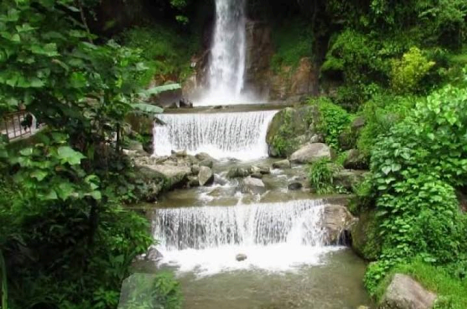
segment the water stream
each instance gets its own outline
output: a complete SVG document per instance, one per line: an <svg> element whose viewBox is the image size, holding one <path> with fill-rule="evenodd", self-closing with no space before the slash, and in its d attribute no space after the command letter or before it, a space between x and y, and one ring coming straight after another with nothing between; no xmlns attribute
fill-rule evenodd
<svg viewBox="0 0 467 309"><path fill-rule="evenodd" d="M265 157L269 154L267 152L266 135L268 126L271 120L277 111L257 111L253 112L231 113L197 114L166 114L158 117L167 125L155 125L154 130L154 145L155 155L170 155L172 150L186 150L193 155L200 152L205 152L216 158L235 158L245 160L250 160Z"/></svg>

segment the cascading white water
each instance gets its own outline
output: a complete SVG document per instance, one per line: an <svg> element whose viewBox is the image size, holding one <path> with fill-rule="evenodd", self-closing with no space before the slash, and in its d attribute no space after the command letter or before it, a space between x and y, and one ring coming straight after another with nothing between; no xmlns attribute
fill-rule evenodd
<svg viewBox="0 0 467 309"><path fill-rule="evenodd" d="M296 266L320 263L320 254L334 249L324 246L324 232L321 226L324 202L320 200L299 200L285 203L280 203L245 205L239 205L232 207L201 207L162 209L157 210L154 227L154 236L160 243L159 249L164 257L161 263L177 265L183 271L197 270L205 274L211 274L226 270L256 268L271 270L288 270ZM234 258L241 253L248 257L246 261L240 263Z"/></svg>
<svg viewBox="0 0 467 309"><path fill-rule="evenodd" d="M248 101L242 95L244 84L246 49L245 8L245 0L216 0L216 19L210 57L209 69L207 79L208 87L203 100L196 105L223 105L229 103L247 103Z"/></svg>
<svg viewBox="0 0 467 309"><path fill-rule="evenodd" d="M263 111L259 112L226 113L204 114L175 114L177 115L165 114L158 117L167 124L154 126L154 154L159 156L170 155L172 150L185 150L193 154L201 152L205 152L216 158L225 158L232 157L246 160L267 157L267 151L266 136L268 125L277 111Z"/></svg>

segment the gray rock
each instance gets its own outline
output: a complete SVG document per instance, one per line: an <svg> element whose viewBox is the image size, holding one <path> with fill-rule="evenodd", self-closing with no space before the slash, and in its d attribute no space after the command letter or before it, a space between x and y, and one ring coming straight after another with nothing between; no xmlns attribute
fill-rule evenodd
<svg viewBox="0 0 467 309"><path fill-rule="evenodd" d="M322 135L318 134L314 134L310 139L309 142L312 143L320 143L324 142L324 139Z"/></svg>
<svg viewBox="0 0 467 309"><path fill-rule="evenodd" d="M258 172L259 173L255 173L251 174L251 177L259 179L262 179L263 178L263 174L262 174Z"/></svg>
<svg viewBox="0 0 467 309"><path fill-rule="evenodd" d="M215 159L208 154L203 152L201 153L199 153L195 155L196 158L201 161L208 160L212 161L216 161Z"/></svg>
<svg viewBox="0 0 467 309"><path fill-rule="evenodd" d="M323 210L321 223L325 232L324 238L327 245L340 244L341 236L344 235L345 231L350 231L352 225L356 223L357 219L353 217L345 206L337 205L326 205Z"/></svg>
<svg viewBox="0 0 467 309"><path fill-rule="evenodd" d="M191 168L184 166L157 165L146 166L146 167L156 173L157 173L166 178L168 188L172 188L183 185L187 182L188 178L187 178L190 173L191 175Z"/></svg>
<svg viewBox="0 0 467 309"><path fill-rule="evenodd" d="M198 187L200 186L200 182L198 177L196 176L188 176L188 183L189 187Z"/></svg>
<svg viewBox="0 0 467 309"><path fill-rule="evenodd" d="M214 179L214 175L212 171L209 167L203 166L201 166L200 169L198 176L200 186L210 185L213 183Z"/></svg>
<svg viewBox="0 0 467 309"><path fill-rule="evenodd" d="M197 175L199 173L200 169L200 165L199 164L195 164L191 166L191 170L194 175Z"/></svg>
<svg viewBox="0 0 467 309"><path fill-rule="evenodd" d="M291 166L291 164L289 160L283 160L275 162L274 162L272 166L273 166L273 168L283 169L290 168Z"/></svg>
<svg viewBox="0 0 467 309"><path fill-rule="evenodd" d="M236 256L236 260L240 262L241 261L243 261L247 259L247 256L244 254L237 254Z"/></svg>
<svg viewBox="0 0 467 309"><path fill-rule="evenodd" d="M186 150L182 150L178 151L172 151L172 154L176 156L177 157L186 157L188 155Z"/></svg>
<svg viewBox="0 0 467 309"><path fill-rule="evenodd" d="M395 274L382 299L377 309L429 309L433 308L437 295L426 290L416 281L407 275L399 274Z"/></svg>
<svg viewBox="0 0 467 309"><path fill-rule="evenodd" d="M294 163L302 163L300 164L310 163L314 162L323 158L331 159L331 150L326 144L320 143L316 143L312 144L308 144L301 148L297 151L292 154L290 161Z"/></svg>
<svg viewBox="0 0 467 309"><path fill-rule="evenodd" d="M148 251L144 258L145 260L154 261L158 261L163 258L163 256L155 247L151 246Z"/></svg>
<svg viewBox="0 0 467 309"><path fill-rule="evenodd" d="M336 186L340 186L350 191L352 191L359 183L363 181L367 173L366 171L352 170L344 169L339 171L334 174L334 183Z"/></svg>
<svg viewBox="0 0 467 309"><path fill-rule="evenodd" d="M348 169L365 170L369 168L368 160L366 159L364 155L360 153L357 149L352 149L347 152L347 156L343 164L344 168Z"/></svg>
<svg viewBox="0 0 467 309"><path fill-rule="evenodd" d="M226 177L231 179L234 178L243 178L248 176L251 174L251 170L247 168L237 167L233 167L229 169L229 170Z"/></svg>
<svg viewBox="0 0 467 309"><path fill-rule="evenodd" d="M200 160L199 165L201 166L210 167L208 168L213 168L214 162L212 160L206 159L201 161Z"/></svg>
<svg viewBox="0 0 467 309"><path fill-rule="evenodd" d="M128 143L128 145L127 149L130 150L135 151L142 152L144 151L143 146L140 142L132 140L131 139Z"/></svg>
<svg viewBox="0 0 467 309"><path fill-rule="evenodd" d="M264 164L260 164L256 166L259 170L260 173L264 175L269 174L270 174L270 167Z"/></svg>
<svg viewBox="0 0 467 309"><path fill-rule="evenodd" d="M301 190L303 186L303 184L299 182L293 182L288 185L288 190L294 191Z"/></svg>
<svg viewBox="0 0 467 309"><path fill-rule="evenodd" d="M241 191L242 193L261 194L265 192L266 190L265 186L262 180L256 178L248 177L243 180L243 181L241 185Z"/></svg>

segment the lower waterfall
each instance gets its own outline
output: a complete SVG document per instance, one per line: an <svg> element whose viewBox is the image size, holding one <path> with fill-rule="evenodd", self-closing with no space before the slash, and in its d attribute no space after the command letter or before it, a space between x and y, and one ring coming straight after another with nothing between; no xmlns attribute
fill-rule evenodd
<svg viewBox="0 0 467 309"><path fill-rule="evenodd" d="M283 271L302 265L319 264L321 254L337 248L324 245L324 234L321 224L324 204L323 200L298 200L285 203L272 203L234 206L173 208L160 209L156 211L154 226L154 236L159 242L158 248L164 257L162 263L179 267L179 271L190 271L197 270L204 274L211 274L229 270L254 268L272 271L276 270ZM245 254L247 259L241 263L236 260L236 254Z"/></svg>
<svg viewBox="0 0 467 309"><path fill-rule="evenodd" d="M165 114L158 117L166 124L164 125L155 125L154 130L154 154L159 156L170 155L172 150L186 150L192 154L201 152L205 152L216 158L229 158L231 157L243 160L256 159L263 157L267 157L267 150L266 137L268 126L273 117L278 111L261 111L258 112L224 113L204 114Z"/></svg>

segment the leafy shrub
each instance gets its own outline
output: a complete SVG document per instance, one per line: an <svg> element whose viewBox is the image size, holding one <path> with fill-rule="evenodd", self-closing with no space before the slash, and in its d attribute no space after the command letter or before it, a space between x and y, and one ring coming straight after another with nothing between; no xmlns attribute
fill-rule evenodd
<svg viewBox="0 0 467 309"><path fill-rule="evenodd" d="M351 118L349 114L341 107L337 105L333 104L331 100L327 98L319 98L318 100L312 99L309 103L316 106L319 112L319 120L316 126L317 131L323 135L327 144L337 150L340 150L339 143L339 138L340 134L344 131L351 122Z"/></svg>
<svg viewBox="0 0 467 309"><path fill-rule="evenodd" d="M426 76L429 71L435 64L435 63L427 59L418 48L412 47L408 52L404 54L401 60L393 60L392 64L391 81L392 88L399 93L408 93L415 92L420 89L420 81Z"/></svg>
<svg viewBox="0 0 467 309"><path fill-rule="evenodd" d="M462 186L467 180L467 150L465 146L467 115L465 108L467 101L467 89L447 86L417 103L406 119L392 128L387 136L379 141L373 150L372 167L374 188L377 195L377 208L380 221L379 229L383 239L383 251L379 262L371 266L366 277L367 285L373 292L378 283L393 266L416 257L421 258L424 262L439 265L450 264L462 257L467 249L464 239L467 229L465 215L460 213L454 187Z"/></svg>
<svg viewBox="0 0 467 309"><path fill-rule="evenodd" d="M334 177L335 173L339 170L338 166L332 164L330 160L326 158L317 161L309 165L308 172L308 176L311 186L316 189L318 194L327 194L335 192L334 181Z"/></svg>

